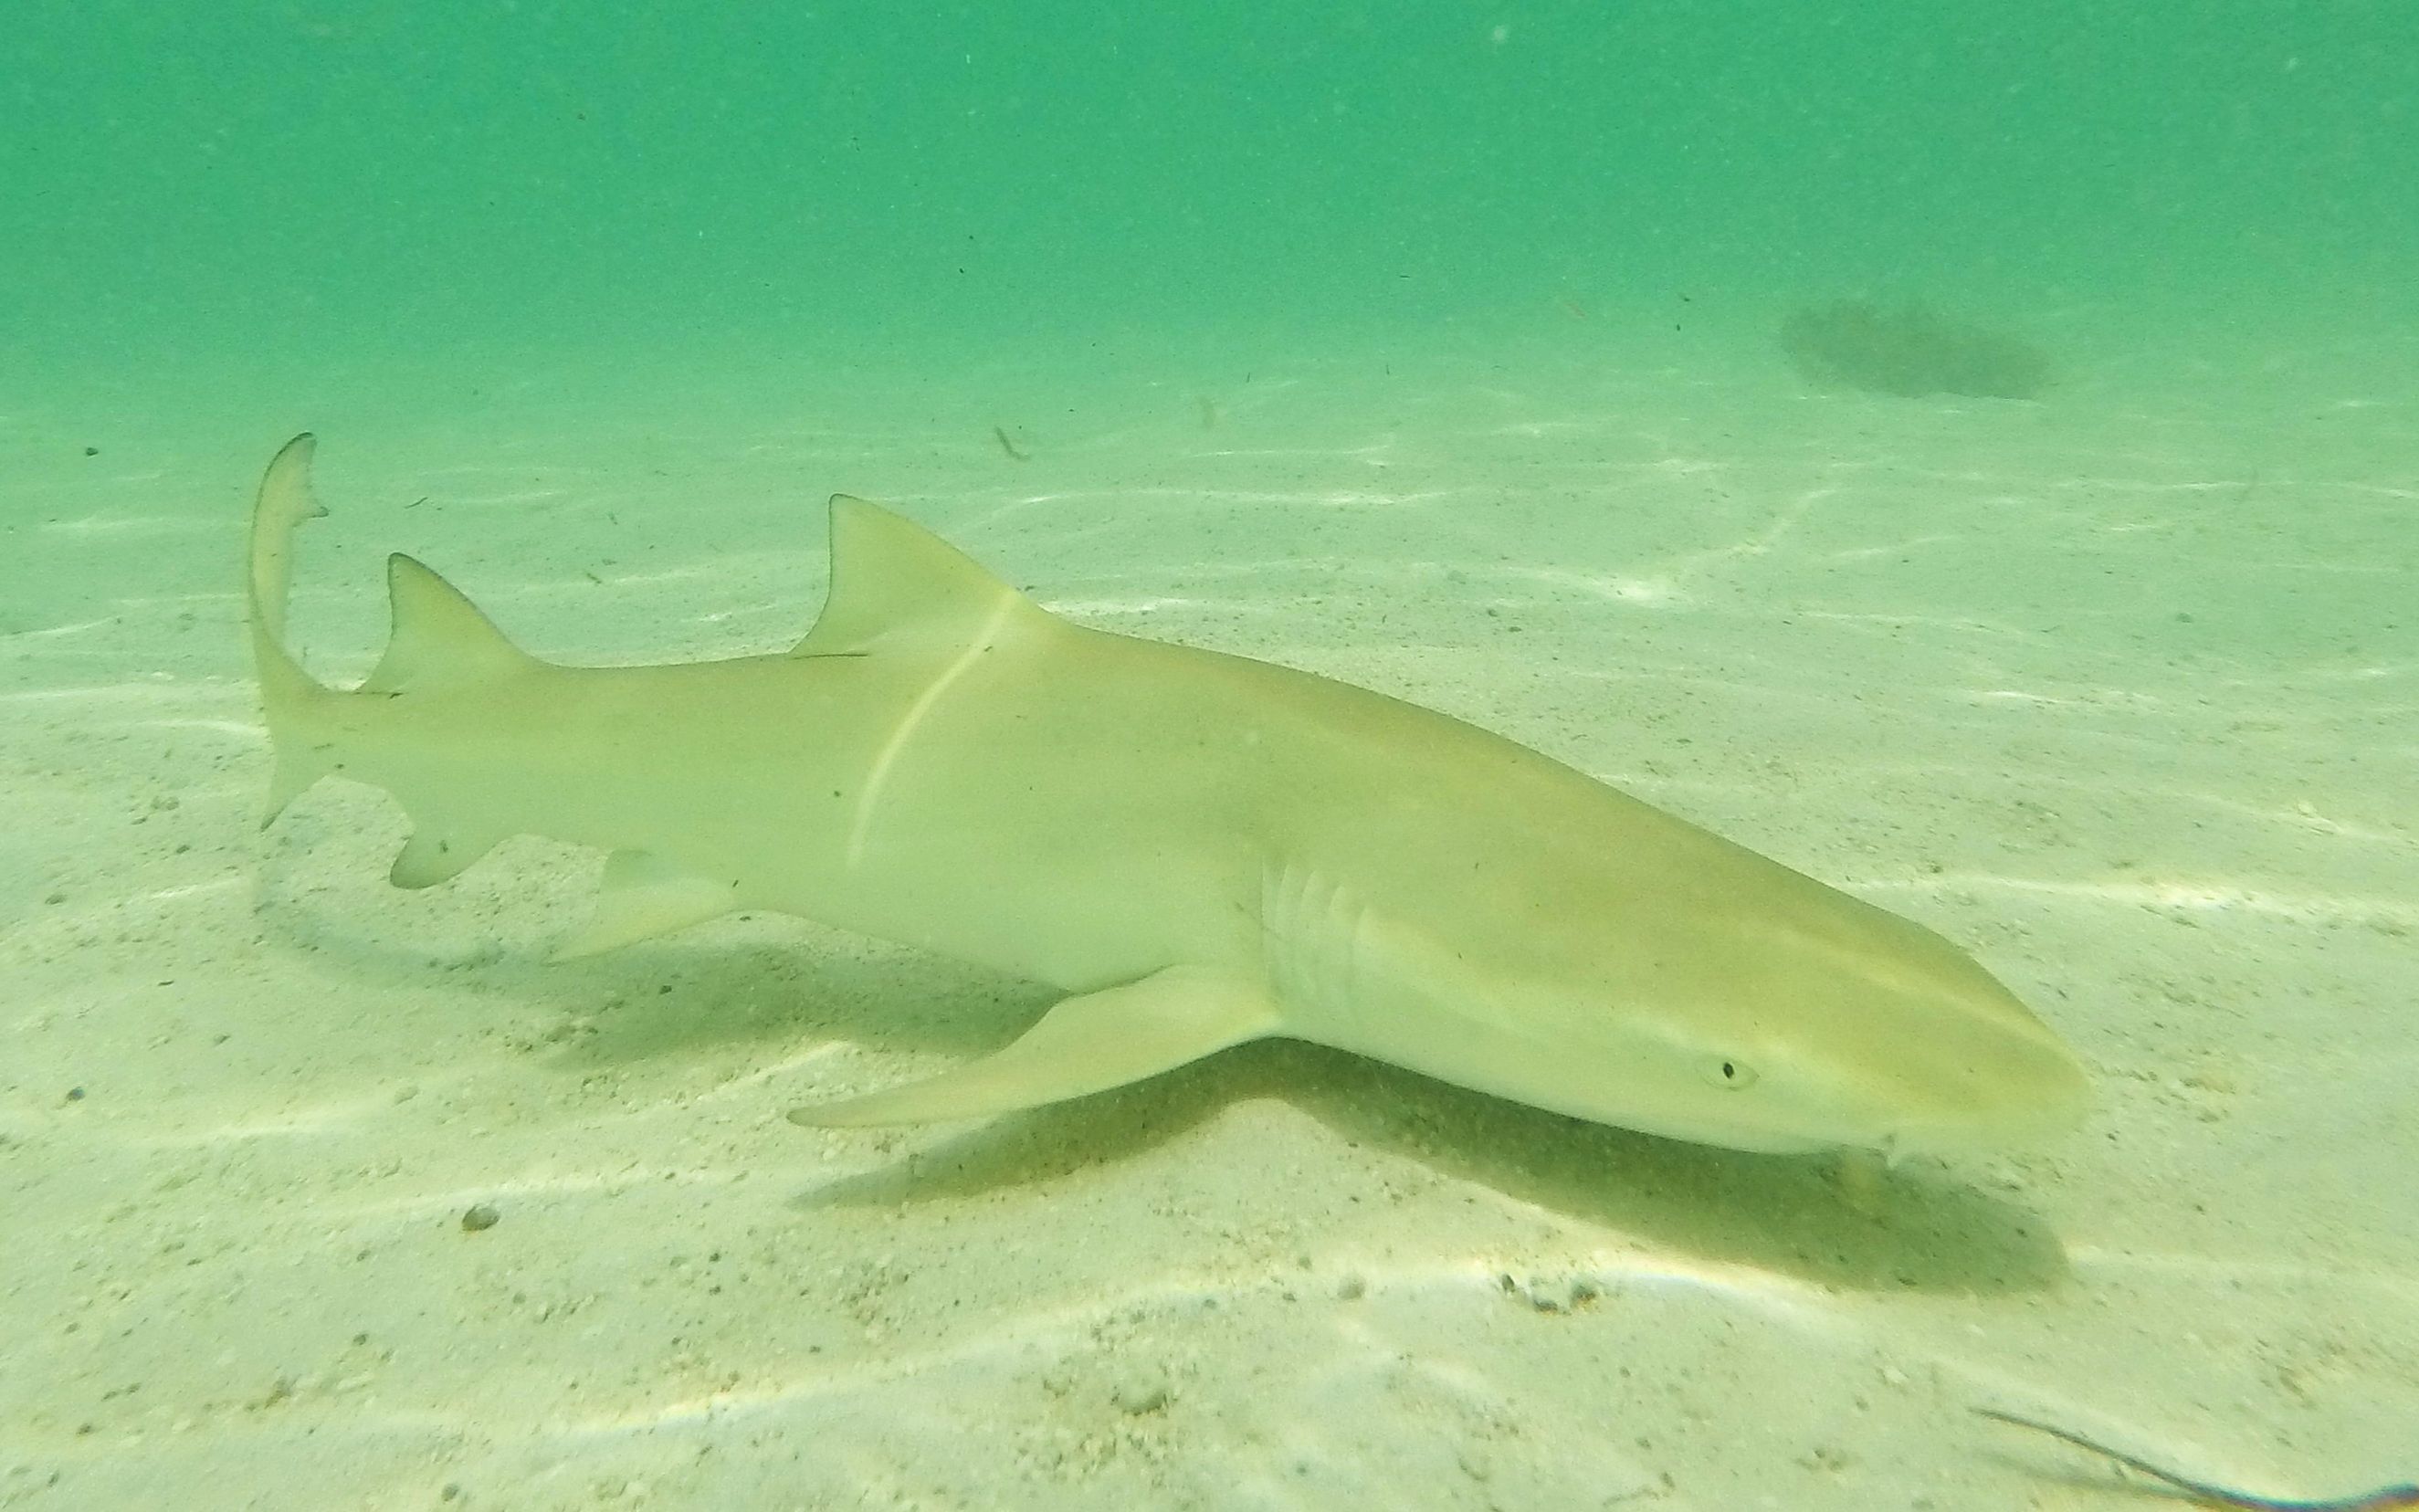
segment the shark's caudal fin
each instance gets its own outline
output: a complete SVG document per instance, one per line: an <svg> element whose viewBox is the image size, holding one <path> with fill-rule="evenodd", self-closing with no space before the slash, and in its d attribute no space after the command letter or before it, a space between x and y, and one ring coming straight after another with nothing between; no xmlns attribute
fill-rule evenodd
<svg viewBox="0 0 2419 1512"><path fill-rule="evenodd" d="M265 828L291 799L326 773L329 764L300 734L299 727L309 720L314 705L338 695L311 677L285 643L293 532L302 521L326 515L310 489L310 466L316 440L306 432L288 440L270 463L259 486L250 524L248 585L250 633L275 764L269 798L261 821Z"/></svg>
<svg viewBox="0 0 2419 1512"><path fill-rule="evenodd" d="M271 822L289 801L336 767L335 743L324 731L328 713L347 695L310 676L285 641L293 533L300 523L327 514L313 495L310 474L316 438L305 432L282 448L263 476L251 521L248 579L251 634L275 764L262 825ZM539 664L509 642L478 609L432 570L398 554L389 563L393 625L387 651L358 693L390 695L454 689ZM424 886L403 878L449 874L469 863L454 846L450 859L398 863L399 885Z"/></svg>

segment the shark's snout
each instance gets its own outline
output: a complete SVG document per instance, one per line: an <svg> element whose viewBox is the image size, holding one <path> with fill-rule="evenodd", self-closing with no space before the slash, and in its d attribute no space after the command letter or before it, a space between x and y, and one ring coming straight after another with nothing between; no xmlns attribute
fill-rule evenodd
<svg viewBox="0 0 2419 1512"><path fill-rule="evenodd" d="M1952 1062L1909 1068L1922 1080L1908 1086L1896 1113L1881 1128L1877 1148L1893 1159L1910 1153L1949 1154L2015 1149L2044 1143L2074 1129L2087 1115L2091 1102L2089 1082L2078 1059L2043 1026L2038 1036L2011 1033L1985 1036L1957 1044Z"/></svg>

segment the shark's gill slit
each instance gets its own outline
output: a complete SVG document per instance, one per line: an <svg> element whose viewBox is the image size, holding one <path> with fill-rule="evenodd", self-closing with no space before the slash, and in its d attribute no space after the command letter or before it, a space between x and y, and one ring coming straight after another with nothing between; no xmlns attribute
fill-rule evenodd
<svg viewBox="0 0 2419 1512"><path fill-rule="evenodd" d="M1264 944L1263 976L1271 994L1300 1015L1302 1028L1322 1024L1339 1034L1355 1033L1374 920L1366 904L1339 883L1294 861L1262 862L1260 933Z"/></svg>

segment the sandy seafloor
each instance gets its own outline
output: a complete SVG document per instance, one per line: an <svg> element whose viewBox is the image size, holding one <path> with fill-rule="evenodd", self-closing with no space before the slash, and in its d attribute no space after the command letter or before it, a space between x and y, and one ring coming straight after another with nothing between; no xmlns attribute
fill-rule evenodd
<svg viewBox="0 0 2419 1512"><path fill-rule="evenodd" d="M321 410L201 416L23 403L0 419L8 520L0 733L0 1507L785 1507L2093 1508L2144 1504L2103 1462L1968 1413L1979 1403L2042 1414L2247 1489L2314 1496L2419 1476L2419 407L2366 367L2321 352L2266 364L2110 363L2041 405L1810 394L1779 366L1350 360L846 381L801 362L788 384L563 375L337 394ZM597 856L526 838L429 893L386 887L401 816L375 791L330 783L255 833L267 767L236 597L242 508L287 419L320 428L323 496L300 567L296 631L329 676L359 676L383 633L382 553L408 548L453 576L532 650L569 659L671 660L779 647L820 602L824 493L886 497L1081 622L1268 656L1399 693L1496 728L1964 943L2082 1049L2101 1093L2087 1129L2043 1152L1905 1167L1857 1201L1824 1161L1732 1155L1563 1120L1320 1049L1261 1044L1112 1095L973 1127L818 1134L780 1120L791 1105L949 1066L1012 1036L1048 994L786 918L741 918L575 964L545 958L582 916Z"/></svg>

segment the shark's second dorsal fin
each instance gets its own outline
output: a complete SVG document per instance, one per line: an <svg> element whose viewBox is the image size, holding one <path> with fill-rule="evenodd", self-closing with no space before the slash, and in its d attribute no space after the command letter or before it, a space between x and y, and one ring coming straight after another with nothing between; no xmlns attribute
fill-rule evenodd
<svg viewBox="0 0 2419 1512"><path fill-rule="evenodd" d="M998 619L1047 613L1005 581L912 520L862 499L837 494L830 500L831 577L826 601L811 631L790 654L801 657L861 655L878 645L915 642L963 644L975 639L985 625Z"/></svg>
<svg viewBox="0 0 2419 1512"><path fill-rule="evenodd" d="M435 572L410 557L397 553L389 558L392 629L386 652L360 690L372 693L424 693L468 687L527 670L541 663L513 644L470 601Z"/></svg>

